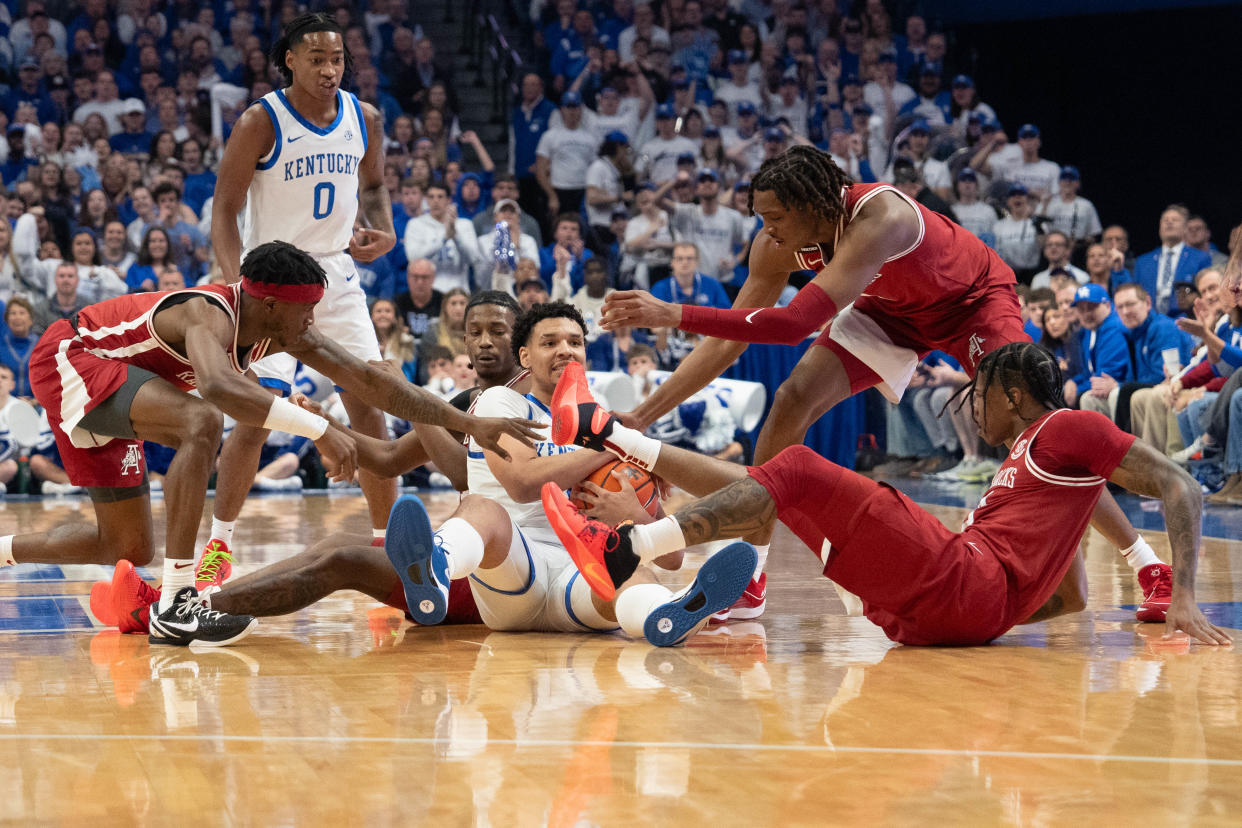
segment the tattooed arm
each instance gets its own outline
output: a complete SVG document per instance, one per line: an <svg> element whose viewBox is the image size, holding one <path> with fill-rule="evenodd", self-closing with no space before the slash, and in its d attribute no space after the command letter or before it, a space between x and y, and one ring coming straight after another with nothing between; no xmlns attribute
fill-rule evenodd
<svg viewBox="0 0 1242 828"><path fill-rule="evenodd" d="M771 496L763 486L751 477L744 477L705 497L682 507L675 515L688 546L722 538L739 537L760 529L776 519L776 506Z"/></svg>
<svg viewBox="0 0 1242 828"><path fill-rule="evenodd" d="M1166 457L1141 441L1136 440L1109 479L1113 482L1137 494L1161 498L1164 506L1166 526L1173 554L1173 595L1166 617L1167 635L1180 629L1206 644L1228 644L1231 640L1228 635L1208 621L1196 604L1194 592L1195 575L1199 548L1202 498L1198 483Z"/></svg>

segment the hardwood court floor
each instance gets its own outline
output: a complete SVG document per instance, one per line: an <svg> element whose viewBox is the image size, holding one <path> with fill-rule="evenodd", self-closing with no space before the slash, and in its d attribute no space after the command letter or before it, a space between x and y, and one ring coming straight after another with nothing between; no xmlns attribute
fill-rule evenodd
<svg viewBox="0 0 1242 828"><path fill-rule="evenodd" d="M1132 619L1137 587L1127 567L1094 537L1087 543L1092 602L1087 613L1016 630L985 649L920 649L893 646L866 620L847 616L811 554L782 532L771 557L768 612L760 623L738 623L695 638L684 648L659 650L615 636L492 633L481 627L418 629L355 593L341 593L294 616L263 620L258 631L238 647L199 654L97 629L86 608L90 580L108 574L104 568L17 568L0 573L0 820L17 824L166 825L612 825L1237 824L1242 817L1242 658L1236 650L1188 646ZM289 554L331 530L365 526L359 496L258 497L248 504L236 538L247 569ZM1236 517L1213 517L1218 537L1205 540L1199 595L1222 625L1242 627L1242 605L1234 587L1242 555ZM63 520L86 502L62 500L0 505L0 532L25 531ZM919 499L952 503L958 494L923 486ZM447 514L455 498L430 495L433 519ZM934 511L951 525L961 520L962 508L940 505ZM669 582L682 583L703 558L697 553ZM1132 499L1125 502L1147 527L1154 518ZM1168 553L1162 534L1147 532L1159 552Z"/></svg>

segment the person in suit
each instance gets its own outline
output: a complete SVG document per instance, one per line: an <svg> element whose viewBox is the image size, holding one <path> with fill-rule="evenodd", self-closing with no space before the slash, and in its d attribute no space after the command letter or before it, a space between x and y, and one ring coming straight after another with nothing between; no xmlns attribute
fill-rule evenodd
<svg viewBox="0 0 1242 828"><path fill-rule="evenodd" d="M1128 279L1114 279L1119 285L1123 281L1134 281L1143 286L1152 299L1157 312L1177 317L1181 313L1173 296L1173 286L1178 281L1193 281L1195 274L1211 265L1211 254L1188 246L1184 240L1187 222L1190 216L1189 210L1182 205L1174 204L1165 208L1161 215L1159 226L1161 246L1136 258L1132 277Z"/></svg>

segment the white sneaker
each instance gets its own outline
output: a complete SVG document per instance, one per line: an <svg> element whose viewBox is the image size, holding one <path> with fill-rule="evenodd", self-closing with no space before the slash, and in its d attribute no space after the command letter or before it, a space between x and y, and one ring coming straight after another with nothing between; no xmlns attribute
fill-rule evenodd
<svg viewBox="0 0 1242 828"><path fill-rule="evenodd" d="M1197 436L1190 445L1185 448L1170 455L1170 459L1174 462L1184 467L1188 466L1194 455L1203 451L1204 447L1202 436Z"/></svg>
<svg viewBox="0 0 1242 828"><path fill-rule="evenodd" d="M300 477L296 475L283 478L274 478L256 477L253 483L253 488L262 491L276 492L301 491L304 486Z"/></svg>
<svg viewBox="0 0 1242 828"><path fill-rule="evenodd" d="M82 492L82 488L69 483L62 484L49 481L44 481L42 485L42 493L45 495L54 495L58 496L65 495L77 494Z"/></svg>
<svg viewBox="0 0 1242 828"><path fill-rule="evenodd" d="M989 483L1001 465L990 458L981 458L975 462L972 468L959 472L959 480L963 482L976 483Z"/></svg>
<svg viewBox="0 0 1242 828"><path fill-rule="evenodd" d="M955 482L961 480L960 474L972 468L975 461L964 458L956 465L946 470L939 472L927 475L927 478L939 481Z"/></svg>

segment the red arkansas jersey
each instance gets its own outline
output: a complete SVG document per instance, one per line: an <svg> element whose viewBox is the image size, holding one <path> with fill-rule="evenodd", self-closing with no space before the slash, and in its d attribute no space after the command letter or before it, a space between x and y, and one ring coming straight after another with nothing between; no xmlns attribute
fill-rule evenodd
<svg viewBox="0 0 1242 828"><path fill-rule="evenodd" d="M196 389L196 377L189 359L161 339L154 329L153 318L160 310L198 296L204 296L227 313L234 326L234 342L226 349L233 368L239 373L244 372L248 364L263 357L270 347L270 339L263 339L249 348L239 348L236 342L241 292L240 282L230 285L211 285L171 291L129 294L89 306L78 313L76 321L76 337L85 349L95 356L144 368L186 391Z"/></svg>
<svg viewBox="0 0 1242 828"><path fill-rule="evenodd" d="M960 538L982 554L993 553L1008 573L1011 595L1008 626L1025 620L1046 602L1066 574L1108 476L1115 470L1136 438L1118 429L1109 419L1096 412L1057 409L1040 418L1018 437L978 505L967 517Z"/></svg>
<svg viewBox="0 0 1242 828"><path fill-rule="evenodd" d="M866 287L863 294L879 301L880 306L894 315L916 313L921 316L941 309L957 315L963 305L975 302L993 287L1016 284L1016 276L996 253L972 233L940 214L930 210L888 184L854 184L845 188L844 202L847 219L852 220L869 200L882 192L891 192L904 199L917 211L921 227L918 239L906 251L888 259L880 269L877 278Z"/></svg>

